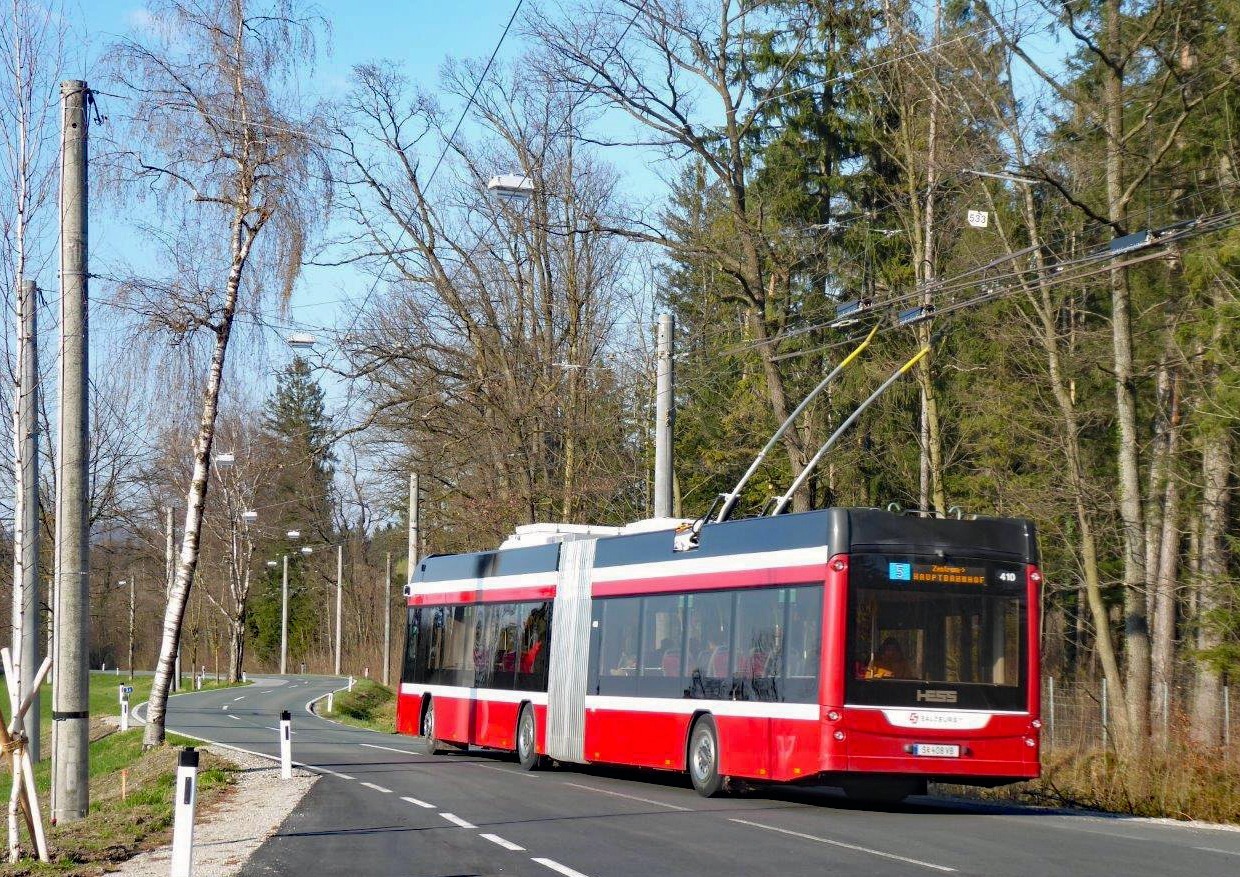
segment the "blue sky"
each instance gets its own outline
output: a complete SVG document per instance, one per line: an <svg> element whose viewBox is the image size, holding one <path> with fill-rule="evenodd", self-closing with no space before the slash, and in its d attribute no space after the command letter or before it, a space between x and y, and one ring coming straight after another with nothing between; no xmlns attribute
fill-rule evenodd
<svg viewBox="0 0 1240 877"><path fill-rule="evenodd" d="M313 79L302 90L329 98L346 90L354 65L383 59L400 62L411 79L432 89L438 81L441 66L447 57L486 59L494 49L513 10L515 0L462 0L446 3L423 0L402 3L379 0L320 0L319 6L331 25L327 50L321 53ZM292 327L333 326L347 328L374 283L373 275L353 268L324 269L311 267L304 271L290 305L289 320ZM68 0L71 7L77 3L86 32L85 46L71 75L82 75L100 88L96 61L109 43L141 23L145 4L132 0ZM647 202L657 197L663 186L637 149L608 150L603 157L621 170L626 191ZM120 258L140 248L142 242L122 226L104 221L92 228L93 247L106 247ZM498 60L518 58L525 50L518 23L509 31ZM270 351L272 373L291 355L278 343ZM109 113L106 96L101 98L104 114ZM468 124L461 130L464 136L470 135ZM384 292L381 284L374 295ZM124 112L118 105L111 111Z"/></svg>

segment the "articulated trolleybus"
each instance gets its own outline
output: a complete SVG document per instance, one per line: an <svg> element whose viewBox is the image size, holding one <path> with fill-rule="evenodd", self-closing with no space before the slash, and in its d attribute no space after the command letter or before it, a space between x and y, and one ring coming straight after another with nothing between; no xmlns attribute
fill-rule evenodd
<svg viewBox="0 0 1240 877"><path fill-rule="evenodd" d="M545 544L423 559L409 587L407 641L397 713L398 731L421 737L428 753L476 746L513 751L526 770L545 762L602 763L688 772L695 788L705 796L719 792L728 780L832 784L859 798L891 800L922 792L931 780L989 787L1039 775L1038 614L1041 578L1033 524L1024 520L923 518L873 509L832 509L705 524L690 542L665 522L599 536L599 528L553 528Z"/></svg>

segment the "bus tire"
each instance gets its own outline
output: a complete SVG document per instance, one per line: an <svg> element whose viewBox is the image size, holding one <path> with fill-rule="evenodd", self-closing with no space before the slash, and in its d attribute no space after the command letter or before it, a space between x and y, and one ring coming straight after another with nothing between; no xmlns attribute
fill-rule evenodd
<svg viewBox="0 0 1240 877"><path fill-rule="evenodd" d="M537 752L537 728L536 717L532 705L526 704L521 710L518 719L516 733L516 752L518 764L522 770L531 771L541 766L542 759Z"/></svg>
<svg viewBox="0 0 1240 877"><path fill-rule="evenodd" d="M689 739L687 765L693 787L702 797L713 797L722 790L725 778L719 773L719 748L717 730L711 715L703 715L694 724L691 730Z"/></svg>
<svg viewBox="0 0 1240 877"><path fill-rule="evenodd" d="M447 751L441 742L434 737L434 717L435 713L433 697L428 697L422 711L419 728L419 734L420 742L418 746L421 754L430 756L442 754Z"/></svg>

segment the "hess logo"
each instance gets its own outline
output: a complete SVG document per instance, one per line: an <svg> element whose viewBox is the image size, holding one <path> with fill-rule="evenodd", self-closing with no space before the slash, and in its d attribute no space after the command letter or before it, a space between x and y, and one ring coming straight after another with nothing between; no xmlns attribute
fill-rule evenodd
<svg viewBox="0 0 1240 877"><path fill-rule="evenodd" d="M958 699L956 690L919 689L916 693L916 699L918 702L931 703L956 703Z"/></svg>

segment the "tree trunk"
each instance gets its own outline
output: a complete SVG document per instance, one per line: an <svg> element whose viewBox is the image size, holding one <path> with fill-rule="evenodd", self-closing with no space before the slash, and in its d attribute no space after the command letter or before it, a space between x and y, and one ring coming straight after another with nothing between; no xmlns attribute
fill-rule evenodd
<svg viewBox="0 0 1240 877"><path fill-rule="evenodd" d="M1198 611L1197 646L1199 652L1217 648L1221 643L1218 627L1202 621L1223 605L1223 588L1228 572L1227 528L1229 519L1230 485L1232 462L1231 433L1226 425L1215 424L1202 435L1202 491L1200 513L1200 574L1196 582ZM1191 733L1194 739L1206 745L1218 745L1220 741L1221 677L1217 667L1206 661L1198 661L1194 678ZM1207 369L1205 395L1216 393L1220 370L1216 363ZM1216 318L1213 341L1216 350L1226 326L1222 316Z"/></svg>
<svg viewBox="0 0 1240 877"><path fill-rule="evenodd" d="M1132 737L1127 743L1142 747L1149 737L1150 649L1146 596L1148 588L1141 489L1130 297L1127 269L1115 265L1109 272L1118 447L1116 456L1119 510L1122 523L1125 644L1127 704ZM1105 113L1105 166L1108 218L1118 232L1125 224L1123 135L1124 129L1124 87L1122 66L1103 64ZM1107 49L1111 58L1123 57L1120 0L1106 0L1103 13Z"/></svg>
<svg viewBox="0 0 1240 877"><path fill-rule="evenodd" d="M209 367L198 434L194 445L194 468L187 503L182 545L175 576L165 612L161 645L150 695L143 741L144 747L158 746L164 742L167 697L174 668L180 632L199 556L198 549L209 480L211 451L214 438L225 360L244 267L257 229L246 226L243 208L239 208L234 216L231 232L231 265L227 280L226 295Z"/></svg>
<svg viewBox="0 0 1240 877"><path fill-rule="evenodd" d="M1173 370L1170 377L1170 405L1165 442L1166 467L1164 492L1160 514L1162 526L1158 539L1159 548L1154 591L1151 706L1153 723L1163 743L1167 741L1163 730L1168 727L1170 716L1166 713L1170 702L1169 690L1174 681L1175 638L1177 611L1176 579L1180 551L1179 518L1179 483L1174 471L1180 432L1179 391L1179 376Z"/></svg>
<svg viewBox="0 0 1240 877"><path fill-rule="evenodd" d="M230 625L229 662L228 679L230 683L240 683L244 663L245 635L245 619L240 616L231 620Z"/></svg>

